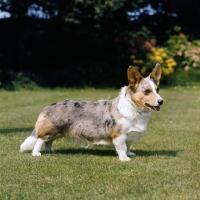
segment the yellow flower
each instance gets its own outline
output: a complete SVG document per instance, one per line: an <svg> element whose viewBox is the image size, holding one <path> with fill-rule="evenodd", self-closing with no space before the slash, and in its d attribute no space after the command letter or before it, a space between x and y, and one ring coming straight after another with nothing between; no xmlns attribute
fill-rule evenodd
<svg viewBox="0 0 200 200"><path fill-rule="evenodd" d="M174 69L173 68L169 68L168 70L169 74L173 73Z"/></svg>
<svg viewBox="0 0 200 200"><path fill-rule="evenodd" d="M158 52L164 52L163 48L158 48Z"/></svg>
<svg viewBox="0 0 200 200"><path fill-rule="evenodd" d="M172 64L171 63L167 63L168 68L171 68L172 66Z"/></svg>
<svg viewBox="0 0 200 200"><path fill-rule="evenodd" d="M154 47L150 49L152 50L151 51L154 53L156 52L156 48Z"/></svg>
<svg viewBox="0 0 200 200"><path fill-rule="evenodd" d="M167 57L167 55L164 51L161 55L163 58Z"/></svg>
<svg viewBox="0 0 200 200"><path fill-rule="evenodd" d="M138 60L134 59L133 62L135 64L142 64L143 62L143 60Z"/></svg>
<svg viewBox="0 0 200 200"><path fill-rule="evenodd" d="M178 64L174 61L173 63L172 63L173 68L174 67Z"/></svg>
<svg viewBox="0 0 200 200"><path fill-rule="evenodd" d="M155 61L157 61L161 64L164 62L162 58L158 60Z"/></svg>
<svg viewBox="0 0 200 200"><path fill-rule="evenodd" d="M175 59L170 58L166 60L167 66L170 67L174 67L178 64L173 60Z"/></svg>
<svg viewBox="0 0 200 200"><path fill-rule="evenodd" d="M151 61L155 60L155 57L152 55L150 55L150 59Z"/></svg>
<svg viewBox="0 0 200 200"><path fill-rule="evenodd" d="M162 68L162 71L164 75L169 75L169 72L167 68Z"/></svg>
<svg viewBox="0 0 200 200"><path fill-rule="evenodd" d="M138 62L137 60L138 64L142 64L143 62L143 60L138 60Z"/></svg>
<svg viewBox="0 0 200 200"><path fill-rule="evenodd" d="M163 62L163 61L161 56L155 56L155 60L159 62Z"/></svg>
<svg viewBox="0 0 200 200"><path fill-rule="evenodd" d="M167 64L175 61L171 58L167 59L166 62Z"/></svg>

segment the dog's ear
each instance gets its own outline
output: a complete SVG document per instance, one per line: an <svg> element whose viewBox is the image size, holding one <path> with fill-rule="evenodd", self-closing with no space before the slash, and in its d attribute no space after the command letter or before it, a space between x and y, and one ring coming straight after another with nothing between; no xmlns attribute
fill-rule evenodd
<svg viewBox="0 0 200 200"><path fill-rule="evenodd" d="M160 81L161 77L162 71L161 67L159 63L157 63L155 67L149 76L150 78L154 80L156 85L159 86Z"/></svg>
<svg viewBox="0 0 200 200"><path fill-rule="evenodd" d="M143 78L137 69L132 66L130 66L127 70L127 72L129 84L134 90L137 89L138 86L140 82Z"/></svg>

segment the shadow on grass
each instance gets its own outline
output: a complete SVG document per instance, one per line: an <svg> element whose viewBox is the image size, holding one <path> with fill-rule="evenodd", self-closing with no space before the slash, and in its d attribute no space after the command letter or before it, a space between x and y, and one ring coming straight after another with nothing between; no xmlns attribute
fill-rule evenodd
<svg viewBox="0 0 200 200"><path fill-rule="evenodd" d="M138 156L143 156L147 157L154 156L167 156L176 157L178 152L180 151L176 150L156 150L152 151L144 150L134 150L136 151L132 151Z"/></svg>
<svg viewBox="0 0 200 200"><path fill-rule="evenodd" d="M9 129L0 129L0 134L9 134L21 132L27 132L27 131L31 133L33 129L34 128L13 128Z"/></svg>
<svg viewBox="0 0 200 200"><path fill-rule="evenodd" d="M74 149L70 148L71 149L61 150L55 150L54 154L86 154L91 155L108 156L115 156L116 154L114 149L115 148L106 150L104 149L81 149L83 148L78 149ZM134 150L136 151L132 151L137 155L135 156L142 156L146 157L155 156L165 156L176 157L178 152L179 151L173 150L158 150L153 151L139 150Z"/></svg>
<svg viewBox="0 0 200 200"><path fill-rule="evenodd" d="M55 150L54 153L57 154L83 154L92 155L107 156L115 156L116 154L114 149L109 149L103 150L105 149L101 150L103 149L82 149L84 148L75 149L69 148L71 149L61 150Z"/></svg>

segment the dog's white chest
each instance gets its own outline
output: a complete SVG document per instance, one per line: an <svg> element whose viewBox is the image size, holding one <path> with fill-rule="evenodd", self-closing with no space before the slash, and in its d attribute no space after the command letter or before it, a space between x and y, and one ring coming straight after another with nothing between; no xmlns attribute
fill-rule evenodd
<svg viewBox="0 0 200 200"><path fill-rule="evenodd" d="M135 142L141 137L142 137L147 129L147 125L149 117L150 117L150 113L144 113L142 114L138 114L135 119L130 119L124 118L120 120L122 123L122 133L126 135L127 137L127 143L130 143Z"/></svg>
<svg viewBox="0 0 200 200"><path fill-rule="evenodd" d="M134 131L127 133L127 137L126 141L129 145L130 142L130 144L137 141L138 139L144 135L144 131L143 133L141 132L137 132Z"/></svg>
<svg viewBox="0 0 200 200"><path fill-rule="evenodd" d="M135 131L143 133L147 130L147 124L150 117L150 112L145 112L138 114L135 119L131 122L129 123L133 123L131 125L131 130L132 128L134 132Z"/></svg>
<svg viewBox="0 0 200 200"><path fill-rule="evenodd" d="M143 133L145 132L147 128L147 124L150 117L150 113L149 111L145 112L143 111L139 111L137 107L131 100L129 97L125 97L122 94L118 104L118 109L122 116L123 116L119 121L119 122L122 126L123 132L125 133L134 132L138 132ZM122 91L123 94L123 90L126 88L123 88Z"/></svg>
<svg viewBox="0 0 200 200"><path fill-rule="evenodd" d="M147 129L147 125L150 115L150 113L144 113L140 114L137 114L132 118L125 117L119 120L120 124L122 125L122 129L124 134L132 132L137 132L143 134L144 134L144 133Z"/></svg>

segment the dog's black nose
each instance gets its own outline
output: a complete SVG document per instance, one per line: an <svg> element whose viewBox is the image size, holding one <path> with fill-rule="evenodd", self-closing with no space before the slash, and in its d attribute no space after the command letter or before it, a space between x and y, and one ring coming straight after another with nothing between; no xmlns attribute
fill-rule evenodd
<svg viewBox="0 0 200 200"><path fill-rule="evenodd" d="M163 100L161 99L159 99L158 102L159 105L162 105L163 104Z"/></svg>

